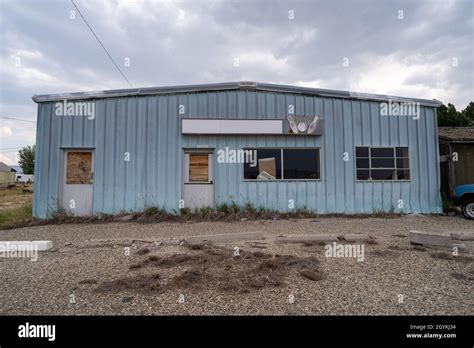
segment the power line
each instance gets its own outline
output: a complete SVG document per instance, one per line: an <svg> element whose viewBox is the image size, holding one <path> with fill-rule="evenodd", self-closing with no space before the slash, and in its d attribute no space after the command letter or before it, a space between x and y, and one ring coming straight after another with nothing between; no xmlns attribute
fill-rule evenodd
<svg viewBox="0 0 474 348"><path fill-rule="evenodd" d="M76 5L73 0L71 0L71 2L78 12L84 21L87 26L94 36L98 42L107 54L108 56L119 72L123 77L131 88L133 88L132 84L129 81L122 71L116 63L101 41L91 27L79 9Z"/></svg>
<svg viewBox="0 0 474 348"><path fill-rule="evenodd" d="M0 118L8 119L13 120L15 120L27 122L36 123L36 121L22 119L9 117L0 116Z"/></svg>

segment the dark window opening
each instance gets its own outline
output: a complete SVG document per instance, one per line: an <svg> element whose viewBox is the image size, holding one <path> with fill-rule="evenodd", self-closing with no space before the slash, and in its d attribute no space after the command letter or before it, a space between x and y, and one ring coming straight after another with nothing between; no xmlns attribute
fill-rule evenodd
<svg viewBox="0 0 474 348"><path fill-rule="evenodd" d="M283 149L283 161L284 173L283 175L284 179L320 179L319 166L319 149Z"/></svg>
<svg viewBox="0 0 474 348"><path fill-rule="evenodd" d="M256 165L252 167L252 163L244 163L244 179L249 180L306 180L311 180L320 179L320 168L319 149L272 149L258 148L256 149L245 149L253 151L256 150L257 156Z"/></svg>
<svg viewBox="0 0 474 348"><path fill-rule="evenodd" d="M356 174L357 180L410 180L409 157L409 152L408 147L356 147Z"/></svg>

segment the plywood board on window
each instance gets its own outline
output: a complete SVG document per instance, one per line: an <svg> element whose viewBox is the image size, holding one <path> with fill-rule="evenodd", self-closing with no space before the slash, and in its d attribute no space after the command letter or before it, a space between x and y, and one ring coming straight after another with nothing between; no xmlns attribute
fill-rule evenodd
<svg viewBox="0 0 474 348"><path fill-rule="evenodd" d="M66 184L92 184L92 152L68 152L67 155L66 182Z"/></svg>
<svg viewBox="0 0 474 348"><path fill-rule="evenodd" d="M189 182L209 182L209 158L208 154L189 154Z"/></svg>

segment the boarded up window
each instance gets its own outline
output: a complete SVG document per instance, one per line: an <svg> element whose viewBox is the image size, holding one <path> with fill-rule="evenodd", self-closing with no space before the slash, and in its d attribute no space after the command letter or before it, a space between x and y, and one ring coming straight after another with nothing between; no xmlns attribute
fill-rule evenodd
<svg viewBox="0 0 474 348"><path fill-rule="evenodd" d="M209 156L206 154L189 154L189 182L209 182L208 169L208 160Z"/></svg>
<svg viewBox="0 0 474 348"><path fill-rule="evenodd" d="M92 184L92 152L68 152L67 155L66 184Z"/></svg>

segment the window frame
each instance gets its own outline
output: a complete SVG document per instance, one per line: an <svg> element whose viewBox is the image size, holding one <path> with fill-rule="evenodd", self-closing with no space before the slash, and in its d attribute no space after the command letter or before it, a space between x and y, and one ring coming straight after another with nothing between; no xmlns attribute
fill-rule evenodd
<svg viewBox="0 0 474 348"><path fill-rule="evenodd" d="M412 170L411 171L412 166L410 152L410 148L408 145L386 146L375 146L359 145L355 145L353 150L354 158L355 181L358 183L379 182L379 183L386 182L392 183L395 182L411 182L412 174L411 176ZM359 170L369 170L369 174L372 169L376 170L393 169L398 170L397 165L397 158L408 158L408 162L409 166L408 168L410 175L410 179L396 179L392 180L384 179L365 179L367 180L357 178L357 170L358 172L357 163L357 158L368 158L369 162L369 168L359 168ZM372 159L371 152L371 148L393 148L394 158L393 156L395 167L393 168L372 168L371 159ZM368 148L368 157L357 157L356 153L357 147L364 147ZM408 148L408 157L397 157L396 152L397 148ZM385 157L379 157L382 158L387 158Z"/></svg>
<svg viewBox="0 0 474 348"><path fill-rule="evenodd" d="M242 163L243 177L243 182L315 182L322 181L321 158L321 147L244 147L243 150L259 150L259 149L266 150L276 150L274 149L280 150L281 154L281 173L282 179L269 179L265 180L253 179L245 179L245 163ZM284 179L284 161L283 150L318 150L318 159L319 179Z"/></svg>

